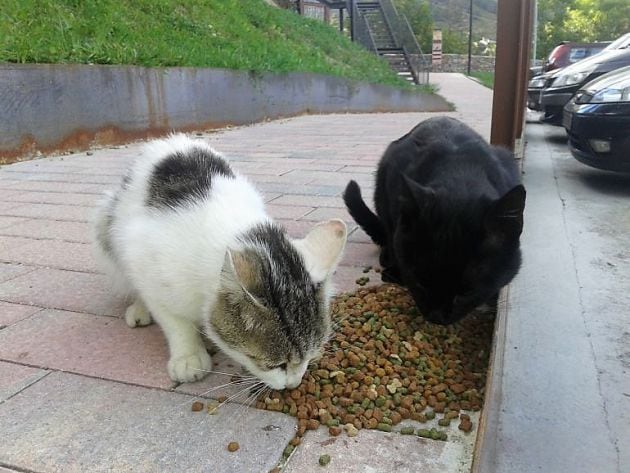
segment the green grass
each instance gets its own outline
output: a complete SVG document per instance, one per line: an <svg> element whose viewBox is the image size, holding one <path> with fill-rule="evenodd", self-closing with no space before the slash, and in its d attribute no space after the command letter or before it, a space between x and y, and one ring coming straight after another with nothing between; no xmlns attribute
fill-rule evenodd
<svg viewBox="0 0 630 473"><path fill-rule="evenodd" d="M119 64L149 66L187 66L237 69L255 71L286 72L295 71L319 73L375 83L408 87L384 62L350 41L333 28L315 20L306 19L288 11L271 7L259 0L3 0L0 10L0 62L33 63Z"/></svg>
<svg viewBox="0 0 630 473"><path fill-rule="evenodd" d="M474 77L475 78L480 81L483 85L491 89L493 89L494 83L494 72L471 72L470 76Z"/></svg>

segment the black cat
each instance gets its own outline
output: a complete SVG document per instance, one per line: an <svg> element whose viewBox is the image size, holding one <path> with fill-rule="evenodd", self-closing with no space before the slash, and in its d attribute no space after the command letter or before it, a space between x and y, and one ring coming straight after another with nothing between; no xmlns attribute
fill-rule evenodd
<svg viewBox="0 0 630 473"><path fill-rule="evenodd" d="M519 237L522 231L526 189L520 184L519 172L513 155L507 150L487 144L482 137L466 125L453 118L439 117L423 121L406 135L390 144L379 163L376 177L375 200L376 215L366 206L356 181L349 181L343 197L350 214L381 249L380 260L383 280L402 284L410 290L418 307L426 319L434 323L449 324L459 320L477 306L496 297L500 288L513 279L521 264Z"/></svg>

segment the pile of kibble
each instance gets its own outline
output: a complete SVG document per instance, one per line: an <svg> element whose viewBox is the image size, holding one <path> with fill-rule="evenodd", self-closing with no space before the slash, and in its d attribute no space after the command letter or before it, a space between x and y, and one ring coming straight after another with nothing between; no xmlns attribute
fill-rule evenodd
<svg viewBox="0 0 630 473"><path fill-rule="evenodd" d="M354 293L340 295L333 300L332 311L335 333L322 358L306 374L297 389L273 392L257 402L258 408L287 413L298 418L298 431L289 448L298 445L306 430L315 430L321 425L327 426L331 435L338 436L344 429L350 437L356 435L359 429L376 429L388 432L405 418L424 423L439 415L438 425L446 427L455 419L459 420L459 429L468 432L473 428L470 417L460 411L477 411L482 405L494 320L486 314L471 314L458 323L448 326L435 325L424 321L407 291L397 286L386 284L376 287L360 288ZM446 440L446 433L435 428L415 430L408 426L399 430L401 434L414 434L439 440Z"/></svg>

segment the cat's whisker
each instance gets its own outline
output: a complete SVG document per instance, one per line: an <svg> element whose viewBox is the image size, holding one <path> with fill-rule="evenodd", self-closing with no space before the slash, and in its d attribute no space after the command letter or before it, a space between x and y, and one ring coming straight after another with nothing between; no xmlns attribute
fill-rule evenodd
<svg viewBox="0 0 630 473"><path fill-rule="evenodd" d="M252 388L251 386L248 386L243 389L231 395L217 407L217 410L221 408L223 406L229 404L227 403L231 403L237 399L242 395L245 393L249 392ZM247 395L246 399L248 399L250 395Z"/></svg>
<svg viewBox="0 0 630 473"><path fill-rule="evenodd" d="M219 389L230 387L234 388L235 387L243 388L248 389L254 382L254 380L248 380L244 381L235 381L223 384L212 388L204 392L199 395L201 397L205 396Z"/></svg>
<svg viewBox="0 0 630 473"><path fill-rule="evenodd" d="M210 370L206 370L198 368L194 368L198 371L201 371L207 373L223 375L234 377L237 377L241 379L258 379L258 378L252 375L246 376L241 375L237 373L221 372L222 371Z"/></svg>
<svg viewBox="0 0 630 473"><path fill-rule="evenodd" d="M245 389L249 389L251 384L254 380L248 380L244 381L240 380L237 380L214 387L204 392L197 395L196 398L202 398L215 391L223 388L230 387L242 387ZM187 400L179 405L178 407L180 407L190 402L191 401Z"/></svg>
<svg viewBox="0 0 630 473"><path fill-rule="evenodd" d="M235 417L238 419L244 414L251 405L258 397L261 391L263 391L266 386L262 381L256 385L252 388L250 388L250 394L245 400L242 404Z"/></svg>

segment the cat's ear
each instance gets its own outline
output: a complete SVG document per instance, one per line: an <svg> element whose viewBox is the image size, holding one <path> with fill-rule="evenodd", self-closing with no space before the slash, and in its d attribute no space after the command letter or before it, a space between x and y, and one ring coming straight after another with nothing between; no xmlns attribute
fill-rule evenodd
<svg viewBox="0 0 630 473"><path fill-rule="evenodd" d="M262 284L261 279L261 270L259 261L255 255L251 252L245 251L236 251L228 249L225 256L222 271L222 277L223 283L231 287L232 291L236 291L240 290L254 303L260 306L264 306L256 296L259 292Z"/></svg>
<svg viewBox="0 0 630 473"><path fill-rule="evenodd" d="M334 219L316 224L303 240L294 240L293 244L302 256L304 260L306 268L315 283L322 282L331 275L340 259L347 239L347 229L345 223L339 219Z"/></svg>
<svg viewBox="0 0 630 473"><path fill-rule="evenodd" d="M435 200L435 191L429 187L423 186L406 175L402 173L402 190L401 195L403 204L410 208L414 207L419 210L424 210L432 206Z"/></svg>
<svg viewBox="0 0 630 473"><path fill-rule="evenodd" d="M509 191L502 197L494 203L488 211L485 218L485 226L487 231L492 237L497 238L501 241L509 240L513 240L519 237L522 231L523 225L523 213L525 205L526 193L525 188L521 185L517 185Z"/></svg>

